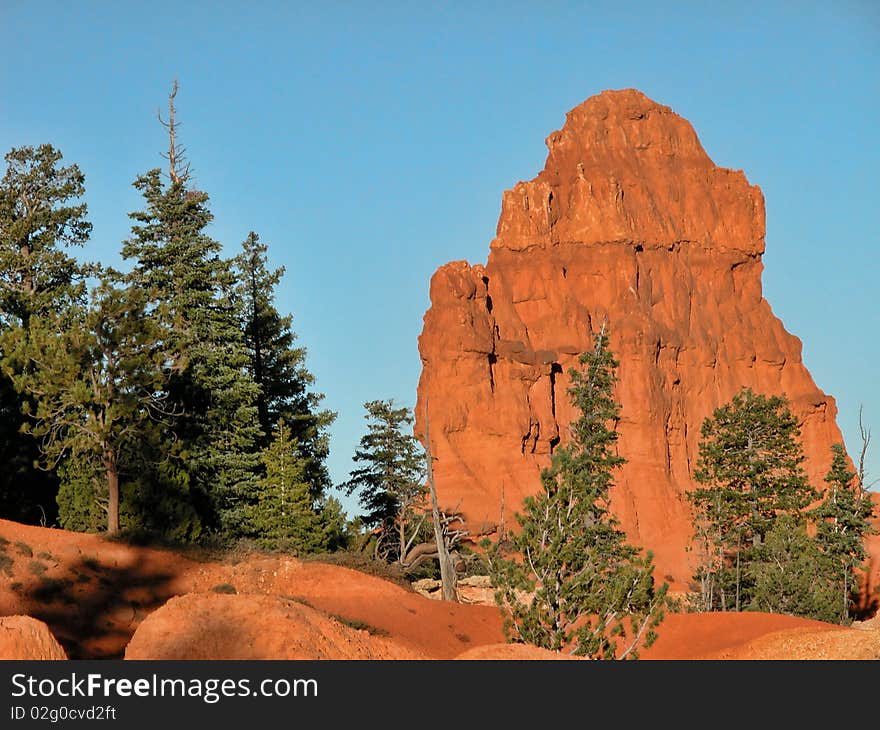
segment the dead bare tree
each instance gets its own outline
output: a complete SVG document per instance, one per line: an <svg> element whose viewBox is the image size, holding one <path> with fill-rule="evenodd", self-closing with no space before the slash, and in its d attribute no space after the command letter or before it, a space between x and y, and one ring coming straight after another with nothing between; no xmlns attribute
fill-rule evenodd
<svg viewBox="0 0 880 730"><path fill-rule="evenodd" d="M161 155L169 161L169 178L173 184L185 183L190 174L190 167L185 158L185 148L177 142L177 132L180 126L176 119L175 98L178 91L178 80L174 79L172 90L169 96L169 119L167 123L161 118L161 113L157 113L158 120L169 132L169 153Z"/></svg>
<svg viewBox="0 0 880 730"><path fill-rule="evenodd" d="M433 462L430 440L428 405L426 400L425 425L425 450L429 491L431 499L433 526L438 559L440 566L442 589L442 600L457 602L457 596L456 585L457 579L454 566L446 540L440 515L434 477Z"/></svg>
<svg viewBox="0 0 880 730"><path fill-rule="evenodd" d="M865 425L863 418L863 406L860 405L859 412L859 428L861 444L858 467L858 479L860 488L863 494L869 490L876 482L868 483L866 473L865 462L872 436L870 428Z"/></svg>
<svg viewBox="0 0 880 730"><path fill-rule="evenodd" d="M441 542L449 556L454 571L457 572L463 561L463 557L456 547L464 542L472 542L479 536L490 533L481 531L479 535L472 535L470 531L464 528L460 512L456 509L448 512L438 508L439 519L442 536ZM440 551L435 533L435 539L417 544L411 547L401 559L400 563L406 572L411 572L428 560L440 559Z"/></svg>

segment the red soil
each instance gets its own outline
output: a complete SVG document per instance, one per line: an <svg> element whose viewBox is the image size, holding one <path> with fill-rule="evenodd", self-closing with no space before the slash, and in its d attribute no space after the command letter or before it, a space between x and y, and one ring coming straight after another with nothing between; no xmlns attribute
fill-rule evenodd
<svg viewBox="0 0 880 730"><path fill-rule="evenodd" d="M494 606L451 604L425 598L397 584L342 567L275 556L251 555L237 561L199 561L171 551L131 546L90 535L26 526L0 519L0 552L12 561L0 575L0 616L28 615L46 623L71 658L207 658L354 658L503 659L549 658L547 652L504 644L499 612ZM857 630L784 616L749 614L670 614L661 625L657 642L642 654L644 659L845 658L880 657L880 627L874 622ZM221 595L217 590L235 590L238 595Z"/></svg>

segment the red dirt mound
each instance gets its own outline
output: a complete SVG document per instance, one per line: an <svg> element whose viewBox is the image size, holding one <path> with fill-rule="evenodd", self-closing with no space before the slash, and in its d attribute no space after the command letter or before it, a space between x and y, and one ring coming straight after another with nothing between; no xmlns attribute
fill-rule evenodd
<svg viewBox="0 0 880 730"><path fill-rule="evenodd" d="M810 655L804 648L812 644L823 646L831 635L839 635L835 640L837 651L843 654L861 651L858 647L871 642L866 637L874 633L880 638L880 632L860 631L812 620L780 615L748 612L736 613L672 614L667 616L659 628L657 642L642 653L642 658L657 660L665 659L680 660L734 658L747 659L770 658L828 658ZM765 656L765 654L779 654L780 643L761 644L766 638L785 636L792 656Z"/></svg>
<svg viewBox="0 0 880 730"><path fill-rule="evenodd" d="M580 658L528 645L502 643L476 647L466 651L455 658L459 660L542 660L559 661L582 660Z"/></svg>
<svg viewBox="0 0 880 730"><path fill-rule="evenodd" d="M187 595L173 599L153 613L139 626L125 652L125 659L180 660L407 659L422 659L427 657L400 645L392 639L375 635L378 629L353 622L350 626L295 601L262 595L225 595L208 593Z"/></svg>
<svg viewBox="0 0 880 730"><path fill-rule="evenodd" d="M499 612L493 607L441 603L421 596L394 583L342 567L278 556L237 556L236 561L197 561L171 551L131 546L90 535L36 527L0 520L0 534L11 562L7 580L0 580L0 615L25 614L46 622L71 658L120 658L136 629L145 618L175 596L192 593L208 593L221 584L231 584L239 594L260 594L291 598L347 620L364 623L387 632L410 651L435 658L451 659L473 646L503 642Z"/></svg>
<svg viewBox="0 0 880 730"><path fill-rule="evenodd" d="M0 617L0 660L64 660L68 657L45 623L28 616L19 616Z"/></svg>

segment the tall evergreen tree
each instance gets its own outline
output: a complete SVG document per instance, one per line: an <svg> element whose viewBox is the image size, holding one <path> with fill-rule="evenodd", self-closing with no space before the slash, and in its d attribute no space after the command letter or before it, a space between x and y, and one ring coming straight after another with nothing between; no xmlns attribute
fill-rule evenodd
<svg viewBox="0 0 880 730"><path fill-rule="evenodd" d="M0 185L0 356L6 372L22 375L24 362L14 362L8 357L14 348L10 340L28 336L31 317L48 314L65 315L74 305L82 303L85 291L83 281L88 269L67 253L67 248L84 246L91 231L85 203L79 201L84 192L84 176L76 165L61 166L62 154L49 144L12 149L5 157L6 167ZM5 465L0 474L0 515L27 522L55 522L57 482L54 474L35 470L34 465L40 455L34 438L21 433L25 420L21 410L34 407L23 394L17 392L9 376L0 376L0 462Z"/></svg>
<svg viewBox="0 0 880 730"><path fill-rule="evenodd" d="M186 466L193 497L206 526L230 537L246 533L246 507L252 501L260 468L258 444L260 433L256 402L260 390L246 371L249 362L234 301L235 278L229 261L221 257L221 246L204 231L213 218L208 208L208 195L192 187L177 144L173 102L176 87L170 99L171 116L168 184L156 168L137 178L134 185L144 196L146 209L133 213L132 237L123 244L123 257L134 264L127 281L150 295L148 315L156 321L172 358L165 387L174 406L184 414L174 424L174 448Z"/></svg>
<svg viewBox="0 0 880 730"><path fill-rule="evenodd" d="M380 529L380 551L390 560L403 560L412 544L418 539L420 528L424 525L426 504L425 461L420 444L413 434L403 431L413 423L413 416L408 408L395 406L393 400L375 400L364 404L368 426L367 432L361 439L353 459L364 465L350 472L350 479L339 487L350 495L358 491L360 503L364 511L360 519L366 527Z"/></svg>
<svg viewBox="0 0 880 730"><path fill-rule="evenodd" d="M806 509L818 495L809 484L803 468L804 459L797 420L790 412L787 401L782 397L757 394L745 387L730 402L718 408L703 423L695 479L701 486L689 495L695 514L702 555L710 559L698 566L696 576L703 588L702 605L705 610L743 610L749 606L752 592L747 564L759 558L759 549L780 515L789 515L798 524L804 525Z"/></svg>
<svg viewBox="0 0 880 730"><path fill-rule="evenodd" d="M33 316L27 337L21 329L17 338L10 338L14 356L27 364L19 373L10 373L19 390L34 398L35 408L29 414L28 430L38 437L46 469L54 469L66 459L74 459L89 477L100 477L94 499L105 502L107 531L112 534L119 530L120 473L132 450L136 451L144 433L142 427L147 418L159 419L164 411L158 391L161 384L164 357L149 321L143 317L143 293L133 289L121 290L104 281L93 293L91 306L78 317Z"/></svg>
<svg viewBox="0 0 880 730"><path fill-rule="evenodd" d="M865 545L865 536L873 533L872 519L874 508L869 494L863 491L856 478L857 474L848 465L843 444L833 444L832 449L832 463L824 479L826 486L823 500L809 515L816 521L817 529L816 539L818 543L822 561L826 564L830 582L835 586L836 621L848 624L853 601L858 591L857 572L863 568L868 555Z"/></svg>
<svg viewBox="0 0 880 730"><path fill-rule="evenodd" d="M608 336L604 326L596 336L593 350L580 356L581 370L571 369L569 395L581 416L571 424L569 442L555 449L550 466L542 472L542 492L525 500L524 513L515 515L520 529L510 539L515 556L505 558L497 544L487 547L496 600L505 615L505 632L510 640L599 659L636 658L641 647L650 645L663 615L667 586L654 587L652 555L642 556L640 548L630 545L608 508L614 472L624 461L614 449L618 435L614 427L621 410L613 395L618 364L608 346Z"/></svg>
<svg viewBox="0 0 880 730"><path fill-rule="evenodd" d="M264 448L271 442L274 425L283 417L293 440L297 442L303 463L304 477L315 497L319 497L329 485L329 474L324 464L330 450L326 429L335 420L336 413L319 409L324 396L309 390L316 380L306 367L306 348L295 346L296 336L292 329L292 315L281 316L275 305L275 291L284 273L284 268L269 269L266 247L252 231L242 244L242 251L234 261L237 278L236 295L249 358L248 371L261 390L256 401L262 434L261 444Z"/></svg>

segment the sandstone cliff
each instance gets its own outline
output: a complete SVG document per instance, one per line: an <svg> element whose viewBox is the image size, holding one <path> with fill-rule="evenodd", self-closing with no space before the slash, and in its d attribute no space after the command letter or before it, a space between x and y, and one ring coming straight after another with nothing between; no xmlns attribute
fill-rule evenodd
<svg viewBox="0 0 880 730"><path fill-rule="evenodd" d="M428 413L438 492L443 505L459 504L470 522L500 521L502 500L508 526L525 496L539 489L539 475L574 415L567 399L568 371L591 342L590 330L607 317L612 329L611 346L621 363L618 399L622 404L619 451L629 462L618 472L611 505L634 542L654 550L659 576L671 576L680 587L693 573L686 547L692 529L685 493L692 487L700 428L705 417L745 385L766 394L786 394L800 420L808 472L818 485L829 464L829 445L840 440L834 400L817 387L801 360L801 344L774 315L760 288L765 230L763 195L741 172L720 168L710 160L689 122L635 90L606 91L568 112L564 126L546 139L549 152L543 172L505 192L497 231L486 266L454 262L441 267L431 279L431 304L419 342L423 369L418 390L416 433L423 437Z"/></svg>

